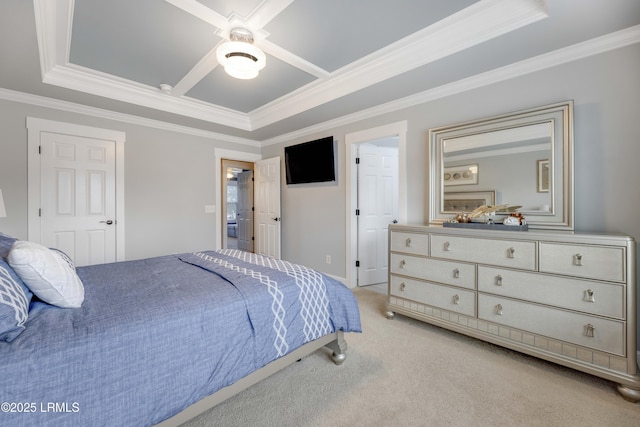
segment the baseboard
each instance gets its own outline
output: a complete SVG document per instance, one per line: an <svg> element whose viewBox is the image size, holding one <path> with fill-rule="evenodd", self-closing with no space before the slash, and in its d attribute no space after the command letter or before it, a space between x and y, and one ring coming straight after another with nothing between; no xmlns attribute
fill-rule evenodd
<svg viewBox="0 0 640 427"><path fill-rule="evenodd" d="M346 282L346 278L336 276L325 273L322 273L344 284L348 287L351 288L356 287L350 285Z"/></svg>

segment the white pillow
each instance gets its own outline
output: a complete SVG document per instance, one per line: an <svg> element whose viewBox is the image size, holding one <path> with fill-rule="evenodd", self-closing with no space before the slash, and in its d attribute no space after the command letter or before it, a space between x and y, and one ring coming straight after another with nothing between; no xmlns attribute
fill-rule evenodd
<svg viewBox="0 0 640 427"><path fill-rule="evenodd" d="M80 307L84 299L84 287L74 268L69 264L59 252L33 242L23 241L14 241L8 256L7 261L31 291L41 299L50 304L65 308L75 308Z"/></svg>

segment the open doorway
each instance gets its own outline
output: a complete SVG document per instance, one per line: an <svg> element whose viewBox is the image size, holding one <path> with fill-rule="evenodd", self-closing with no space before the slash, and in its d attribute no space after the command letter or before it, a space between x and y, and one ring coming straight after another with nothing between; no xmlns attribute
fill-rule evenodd
<svg viewBox="0 0 640 427"><path fill-rule="evenodd" d="M254 252L254 201L253 176L254 164L249 162L221 159L222 207L221 213L222 219L222 228L221 232L222 240L222 248L237 249Z"/></svg>

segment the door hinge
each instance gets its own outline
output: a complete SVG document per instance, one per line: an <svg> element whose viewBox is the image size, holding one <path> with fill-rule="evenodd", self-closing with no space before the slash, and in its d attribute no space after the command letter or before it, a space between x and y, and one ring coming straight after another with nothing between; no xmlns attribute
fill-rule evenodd
<svg viewBox="0 0 640 427"><path fill-rule="evenodd" d="M355 213L357 217L358 216L360 215L360 210L358 209L357 208Z"/></svg>
<svg viewBox="0 0 640 427"><path fill-rule="evenodd" d="M355 261L355 265L356 267L360 267L360 262L359 261Z"/></svg>
<svg viewBox="0 0 640 427"><path fill-rule="evenodd" d="M40 207L39 209L38 216L41 217L41 213L42 209Z"/></svg>
<svg viewBox="0 0 640 427"><path fill-rule="evenodd" d="M358 164L360 163L360 158L358 157L355 158L355 163Z"/></svg>
<svg viewBox="0 0 640 427"><path fill-rule="evenodd" d="M38 149L38 153L41 154L41 145L39 145Z"/></svg>
<svg viewBox="0 0 640 427"><path fill-rule="evenodd" d="M255 237L252 236L251 239L253 242L255 239Z"/></svg>

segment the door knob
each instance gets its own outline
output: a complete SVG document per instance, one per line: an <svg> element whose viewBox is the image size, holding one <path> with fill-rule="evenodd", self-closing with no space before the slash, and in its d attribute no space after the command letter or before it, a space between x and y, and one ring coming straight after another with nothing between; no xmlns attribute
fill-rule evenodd
<svg viewBox="0 0 640 427"><path fill-rule="evenodd" d="M279 217L274 217L276 218L272 218L273 220L277 222L281 220L280 219Z"/></svg>
<svg viewBox="0 0 640 427"><path fill-rule="evenodd" d="M106 223L108 225L112 225L113 223L113 221L111 220L107 220L105 221L100 221L100 223Z"/></svg>

